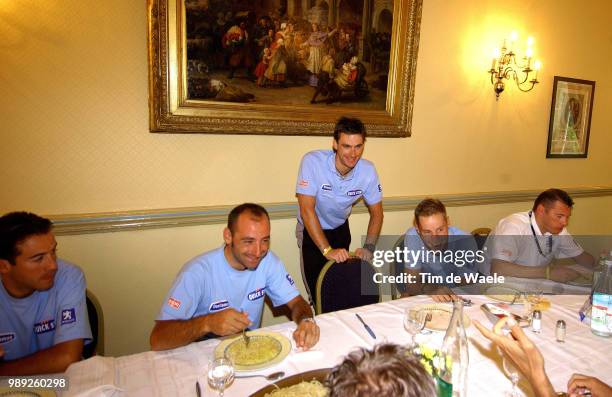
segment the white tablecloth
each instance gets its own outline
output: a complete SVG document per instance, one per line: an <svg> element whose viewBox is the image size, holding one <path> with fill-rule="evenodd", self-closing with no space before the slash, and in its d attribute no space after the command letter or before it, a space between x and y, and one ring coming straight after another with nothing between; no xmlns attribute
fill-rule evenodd
<svg viewBox="0 0 612 397"><path fill-rule="evenodd" d="M73 396L195 396L195 381L199 380L204 396L217 396L207 385L205 370L218 340L210 340L164 352L148 352L116 358L97 357L72 365L66 373L70 381L70 390L62 395ZM309 370L335 366L348 353L358 347L371 347L375 344L386 341L405 345L410 340L403 328L402 320L405 309L424 303L433 303L428 296L418 296L317 316L317 322L321 329L321 340L311 351L301 352L294 349L284 361L274 367L259 372L266 373L283 370L287 376ZM556 390L565 391L567 382L572 373L577 372L593 375L612 385L612 364L610 360L612 340L592 335L589 326L580 322L577 314L585 299L585 295L557 295L546 297L552 301L552 307L543 313L542 334L535 334L528 330L527 334L533 339L545 357L546 369ZM497 396L510 389L511 383L502 372L501 359L495 348L471 325L467 330L469 342L469 396ZM237 379L225 392L225 396L246 396L268 384L263 378ZM472 319L477 319L484 324L491 325L480 308L480 304L490 300L483 296L470 296L474 303L473 307L465 307L465 313ZM566 343L560 343L555 340L555 324L558 319L566 320L567 328ZM282 333L290 338L295 327L294 323L288 322L265 329ZM373 340L353 313L359 313L375 332L377 339ZM533 395L526 382L521 382L521 388L525 395ZM521 312L520 305L514 311Z"/></svg>

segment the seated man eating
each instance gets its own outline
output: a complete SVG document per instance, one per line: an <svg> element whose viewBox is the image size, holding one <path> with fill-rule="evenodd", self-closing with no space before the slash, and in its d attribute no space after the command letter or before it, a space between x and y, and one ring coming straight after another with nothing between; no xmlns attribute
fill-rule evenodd
<svg viewBox="0 0 612 397"><path fill-rule="evenodd" d="M298 347L309 348L315 345L319 338L319 329L312 316L311 308L298 292L291 277L278 257L270 251L270 223L267 211L258 204L245 203L234 208L229 214L227 227L223 231L224 246L202 254L185 264L175 280L158 315L150 337L152 350L162 350L176 348L207 337L231 335L248 328L259 328L265 295L269 296L274 306L287 305L291 312L291 317L298 325L293 337Z"/></svg>

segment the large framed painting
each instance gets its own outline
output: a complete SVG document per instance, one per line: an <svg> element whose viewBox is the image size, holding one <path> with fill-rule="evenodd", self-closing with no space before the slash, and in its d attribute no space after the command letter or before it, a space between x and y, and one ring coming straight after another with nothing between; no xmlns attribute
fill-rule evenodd
<svg viewBox="0 0 612 397"><path fill-rule="evenodd" d="M554 79L547 148L546 158L587 158L590 128L595 86L594 81L555 76Z"/></svg>
<svg viewBox="0 0 612 397"><path fill-rule="evenodd" d="M371 136L403 137L410 136L422 0L148 0L149 111L151 132L180 133L311 135L331 135L336 120L343 115L358 117L365 123Z"/></svg>

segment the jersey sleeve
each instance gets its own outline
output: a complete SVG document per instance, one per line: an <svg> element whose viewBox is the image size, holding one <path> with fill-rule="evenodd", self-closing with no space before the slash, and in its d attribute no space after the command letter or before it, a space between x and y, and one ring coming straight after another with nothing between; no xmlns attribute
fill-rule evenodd
<svg viewBox="0 0 612 397"><path fill-rule="evenodd" d="M291 275L286 271L285 267L278 257L272 256L267 273L267 282L266 280L268 294L275 308L276 307L287 303L300 294Z"/></svg>
<svg viewBox="0 0 612 397"><path fill-rule="evenodd" d="M58 294L56 320L56 327L54 335L53 345L76 339L83 339L85 343L89 343L92 338L87 309L86 300L86 281L83 273L77 266L71 265L67 267L61 283Z"/></svg>
<svg viewBox="0 0 612 397"><path fill-rule="evenodd" d="M410 228L405 235L404 242L404 246L406 254L406 260L404 263L404 268L409 269L422 270L422 265L421 254L424 249L424 245L421 238L416 232L414 228Z"/></svg>
<svg viewBox="0 0 612 397"><path fill-rule="evenodd" d="M373 165L371 168L371 177L367 186L363 197L365 201L368 205L373 205L379 203L383 199L382 192L382 187L376 170Z"/></svg>
<svg viewBox="0 0 612 397"><path fill-rule="evenodd" d="M298 174L296 185L296 194L302 194L310 196L316 196L317 191L316 180L317 171L314 157L310 154L306 154L303 158L301 162Z"/></svg>
<svg viewBox="0 0 612 397"><path fill-rule="evenodd" d="M205 286L205 279L192 269L185 271L181 271L175 280L163 303L156 320L187 320L193 318L197 310L198 304L203 297Z"/></svg>

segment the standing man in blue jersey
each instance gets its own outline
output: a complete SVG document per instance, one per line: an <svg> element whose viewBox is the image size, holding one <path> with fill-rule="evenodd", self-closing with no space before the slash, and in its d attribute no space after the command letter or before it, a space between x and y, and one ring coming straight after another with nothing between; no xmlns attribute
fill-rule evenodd
<svg viewBox="0 0 612 397"><path fill-rule="evenodd" d="M81 359L84 342L92 339L86 306L86 286L84 276L80 268L56 258L57 243L51 229L52 225L49 220L28 212L13 212L0 217L0 375L26 375L64 372L70 364Z"/></svg>
<svg viewBox="0 0 612 397"><path fill-rule="evenodd" d="M299 207L296 235L301 249L302 275L313 304L316 291L316 282L319 274L326 262L333 259L337 262L345 262L349 257L349 249L351 238L348 220L353 206L362 197L370 215L366 239L364 246L355 250L355 254L365 260L370 260L383 224L382 189L374 164L362 158L366 137L366 128L359 119L343 117L338 120L334 130L333 150L318 150L307 153L302 159L298 174L296 191Z"/></svg>
<svg viewBox="0 0 612 397"><path fill-rule="evenodd" d="M274 306L287 305L291 312L291 318L298 324L293 336L298 347L309 348L315 345L319 338L319 329L314 321L311 309L307 303L300 295L293 280L278 257L270 251L270 224L267 210L256 204L246 203L234 208L228 216L228 224L223 233L225 244L217 249L204 253L185 264L175 280L160 310L150 337L152 350L163 350L179 347L204 338L235 334L248 327L254 329L259 327L265 296L269 296Z"/></svg>

